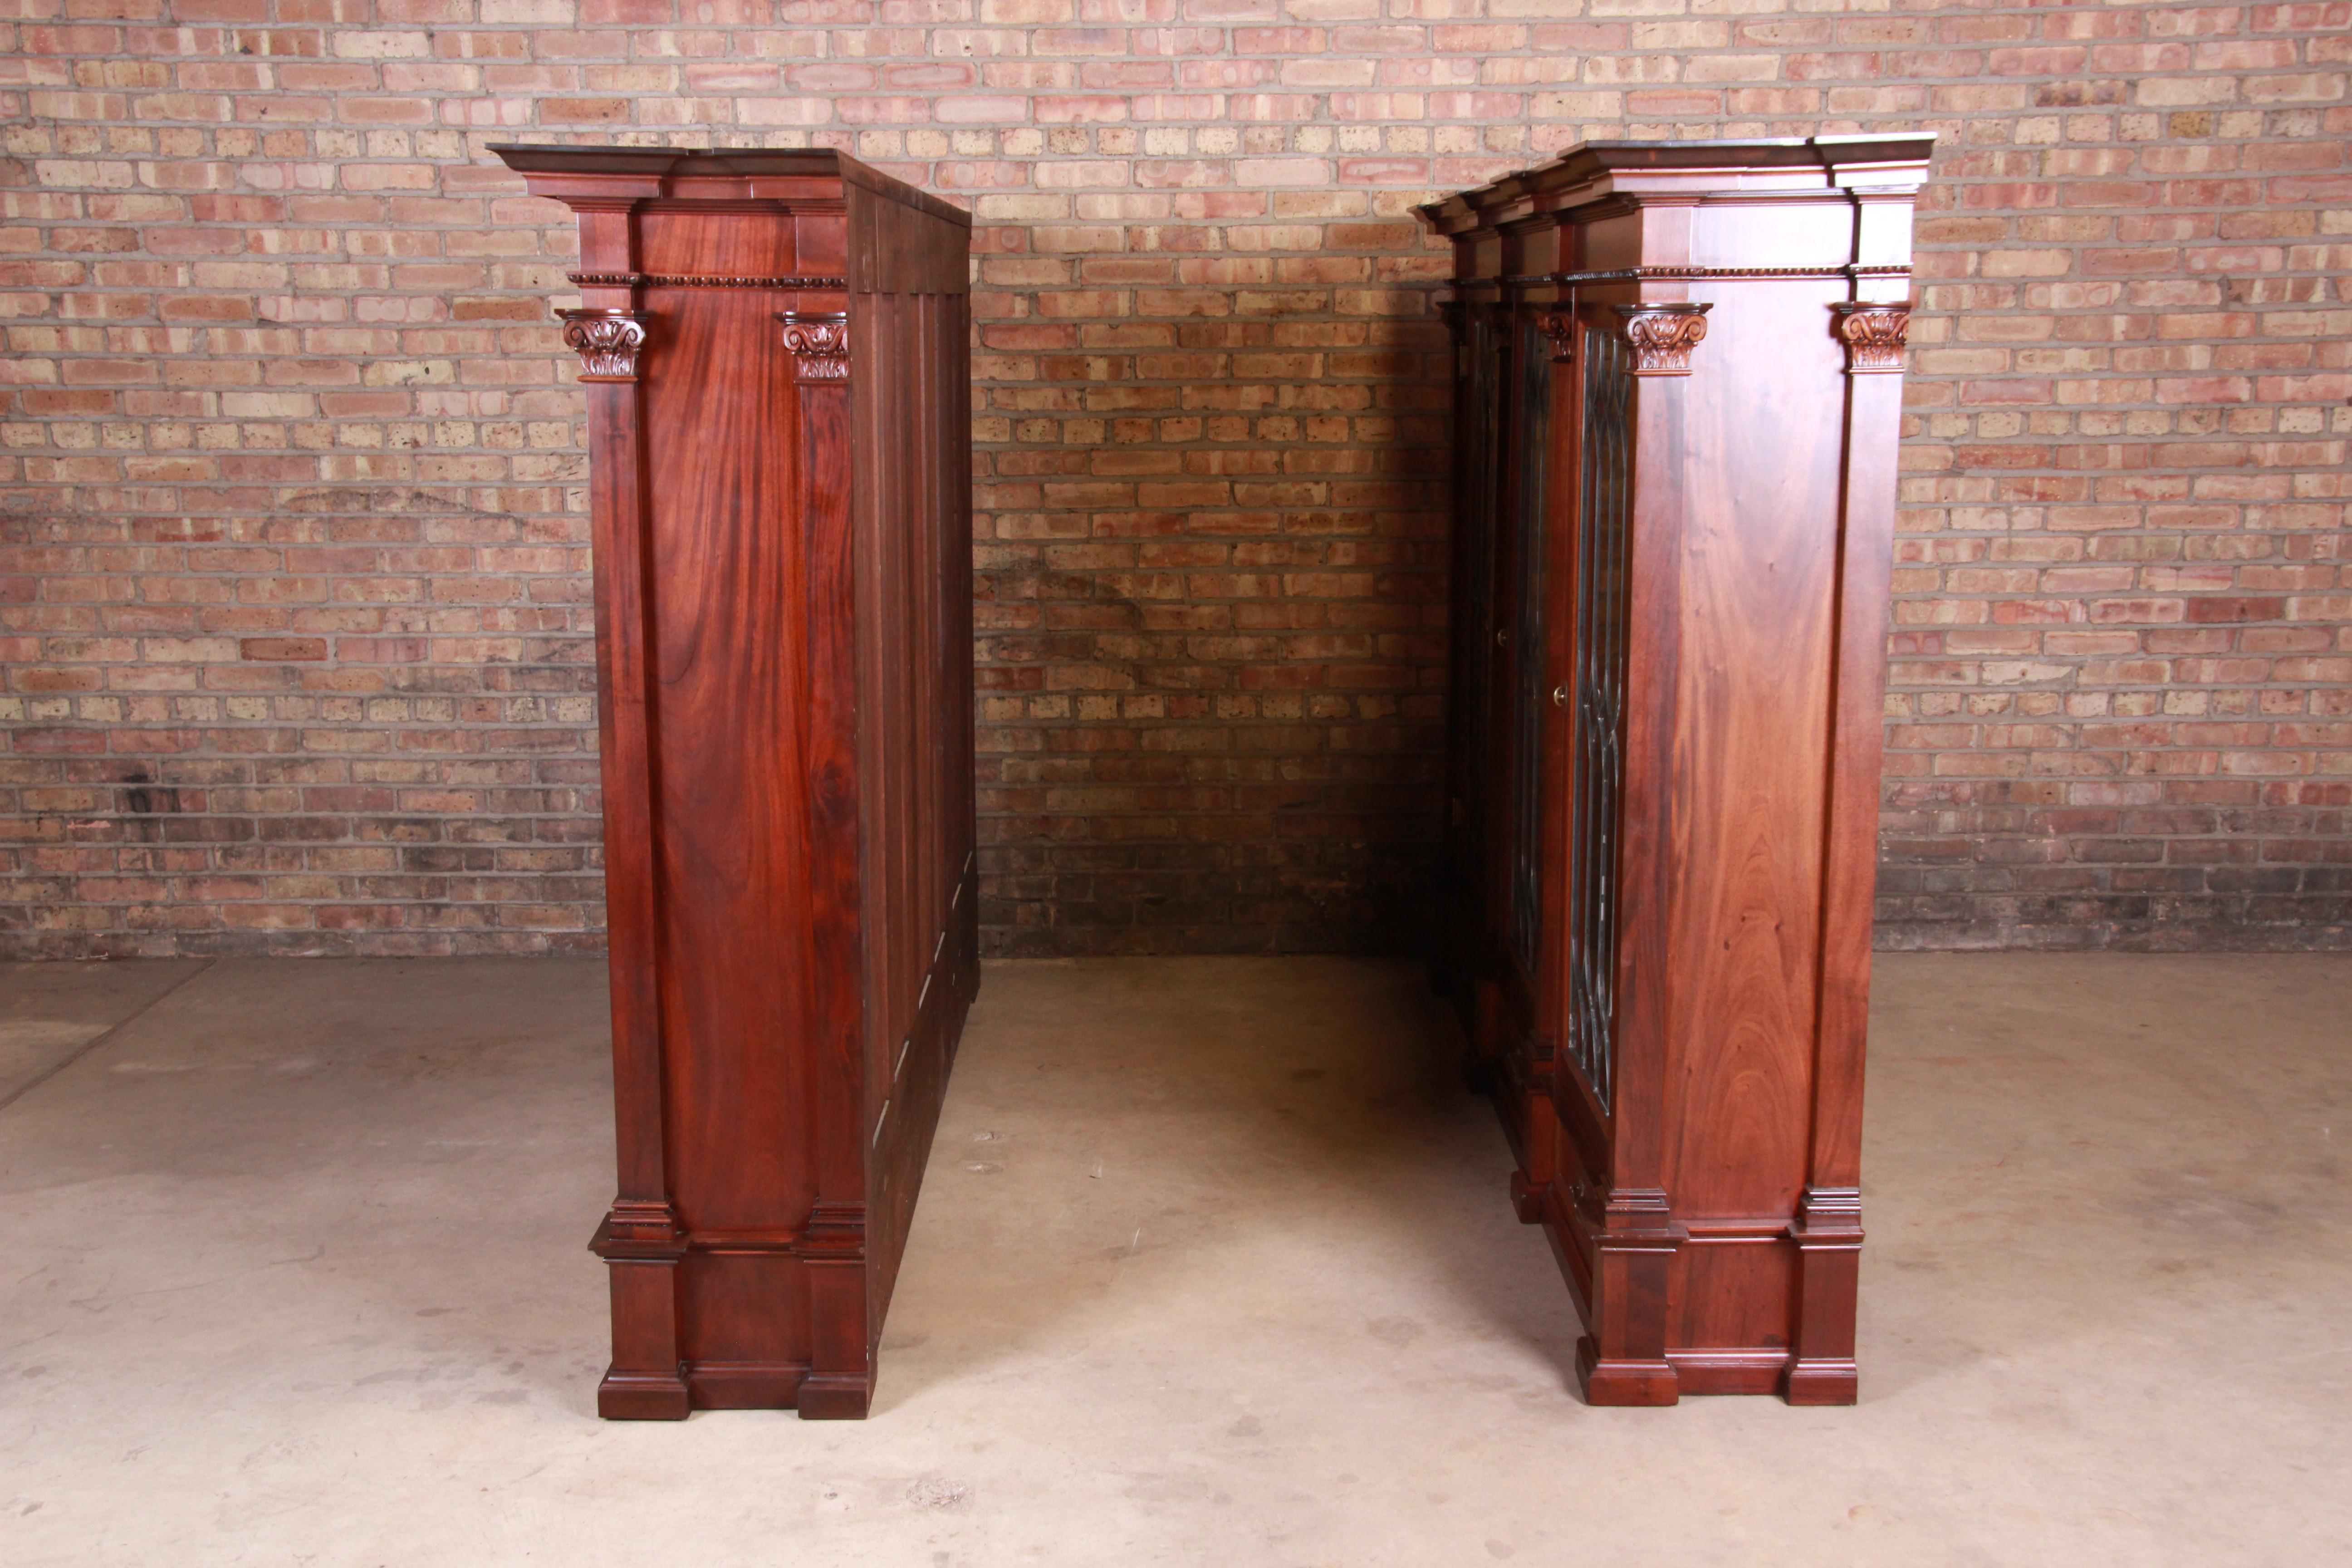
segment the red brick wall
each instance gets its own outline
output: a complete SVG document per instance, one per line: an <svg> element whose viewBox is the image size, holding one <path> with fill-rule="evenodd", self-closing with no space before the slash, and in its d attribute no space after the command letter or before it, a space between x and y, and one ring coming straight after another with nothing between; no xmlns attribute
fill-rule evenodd
<svg viewBox="0 0 2352 1568"><path fill-rule="evenodd" d="M0 363L0 947L13 952L522 951L594 942L598 911L579 395L549 319L568 227L480 151L510 137L839 144L978 210L983 829L992 938L1002 952L1320 947L1410 942L1435 821L1444 397L1431 285L1443 268L1408 207L1586 138L1935 128L1946 136L1922 238L1890 726L1884 940L1900 944L2337 942L2352 903L2352 587L2345 563L2352 263L2352 5L1885 5L1734 0L0 0L0 295L8 353Z"/></svg>

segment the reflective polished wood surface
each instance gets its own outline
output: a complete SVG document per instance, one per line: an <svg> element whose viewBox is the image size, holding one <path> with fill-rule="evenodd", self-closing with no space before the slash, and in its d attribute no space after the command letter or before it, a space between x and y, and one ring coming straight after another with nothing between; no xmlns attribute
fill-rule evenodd
<svg viewBox="0 0 2352 1568"><path fill-rule="evenodd" d="M502 159L579 216L581 308L564 313L588 393L620 1192L594 1242L611 1267L614 1357L598 1396L605 1416L676 1419L696 1406L796 1406L804 1416L863 1416L872 1395L876 1350L955 1044L978 983L973 809L967 217L961 211L830 151L687 153L668 149L499 147Z"/></svg>
<svg viewBox="0 0 2352 1568"><path fill-rule="evenodd" d="M1795 1404L1852 1403L1861 1224L1858 1163L1889 574L1913 207L1933 138L1899 135L1762 142L1598 143L1423 210L1455 244L1458 449L1446 935L1441 966L1517 1153L1520 1216L1546 1227L1585 1321L1578 1372L1595 1404L1671 1405L1682 1393L1782 1393Z"/></svg>

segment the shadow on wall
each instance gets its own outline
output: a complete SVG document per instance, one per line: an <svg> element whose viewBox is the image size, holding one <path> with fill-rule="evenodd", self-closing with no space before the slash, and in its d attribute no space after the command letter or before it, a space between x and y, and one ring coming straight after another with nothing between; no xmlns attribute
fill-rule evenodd
<svg viewBox="0 0 2352 1568"><path fill-rule="evenodd" d="M1311 254L1087 252L1127 238L1043 226L978 227L974 380L982 844L985 942L995 953L1411 950L1440 837L1450 342L1433 303L1448 264L1443 247L1410 216L1369 216L1352 192L1279 196L1298 232L1266 240Z"/></svg>

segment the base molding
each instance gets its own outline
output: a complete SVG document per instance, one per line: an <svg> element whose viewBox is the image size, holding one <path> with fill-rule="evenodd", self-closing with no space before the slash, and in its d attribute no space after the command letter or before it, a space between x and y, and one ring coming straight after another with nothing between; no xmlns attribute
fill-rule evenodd
<svg viewBox="0 0 2352 1568"><path fill-rule="evenodd" d="M1579 1385L1588 1404L1597 1406L1625 1407L1659 1407L1677 1405L1681 1391L1677 1368L1669 1361L1602 1360L1594 1339L1588 1335L1580 1339L1576 1354L1576 1371Z"/></svg>
<svg viewBox="0 0 2352 1568"><path fill-rule="evenodd" d="M658 1374L609 1368L597 1389L597 1415L606 1420L686 1420L693 1403L682 1366L677 1373L666 1378Z"/></svg>
<svg viewBox="0 0 2352 1568"><path fill-rule="evenodd" d="M863 1419L871 1409L871 1378L814 1375L806 1363L704 1362L681 1365L677 1379L667 1382L639 1374L609 1373L599 1391L599 1414L610 1419L684 1419L689 1410L796 1409L803 1419Z"/></svg>
<svg viewBox="0 0 2352 1568"><path fill-rule="evenodd" d="M1858 1404L1858 1371L1854 1360L1809 1359L1795 1362L1789 1366L1782 1392L1789 1405L1807 1406L1844 1406Z"/></svg>
<svg viewBox="0 0 2352 1568"><path fill-rule="evenodd" d="M804 1420L857 1420L866 1418L871 1407L872 1385L868 1379L829 1376L824 1377L811 1376L801 1383L796 1402L800 1416Z"/></svg>
<svg viewBox="0 0 2352 1568"><path fill-rule="evenodd" d="M1602 1360L1590 1335L1578 1342L1576 1374L1586 1402L1597 1406L1666 1406L1685 1396L1782 1394L1791 1405L1850 1405L1857 1403L1858 1377L1853 1361L1798 1361L1784 1350L1768 1347L1742 1348L1668 1349L1662 1360Z"/></svg>
<svg viewBox="0 0 2352 1568"><path fill-rule="evenodd" d="M695 1409L780 1409L792 1407L808 1372L804 1364L704 1362L691 1363L684 1370Z"/></svg>
<svg viewBox="0 0 2352 1568"><path fill-rule="evenodd" d="M1769 1347L1669 1350L1666 1356L1678 1372L1684 1392L1695 1395L1725 1394L1770 1394L1780 1391L1790 1359L1786 1350Z"/></svg>

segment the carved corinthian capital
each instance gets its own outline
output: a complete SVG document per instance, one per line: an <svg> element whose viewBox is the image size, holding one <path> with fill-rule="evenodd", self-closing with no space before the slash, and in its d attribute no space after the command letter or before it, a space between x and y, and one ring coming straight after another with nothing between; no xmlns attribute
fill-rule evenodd
<svg viewBox="0 0 2352 1568"><path fill-rule="evenodd" d="M850 374L848 319L845 313L811 313L787 311L778 313L784 346L794 357L797 381L846 382Z"/></svg>
<svg viewBox="0 0 2352 1568"><path fill-rule="evenodd" d="M1690 375L1692 350L1706 336L1706 314L1712 307L1706 303L1658 303L1614 307L1621 319L1621 328L1635 357L1630 373L1636 376Z"/></svg>
<svg viewBox="0 0 2352 1568"><path fill-rule="evenodd" d="M1848 350L1849 374L1901 373L1905 367L1905 347L1911 305L1907 302L1849 302L1834 305L1836 332Z"/></svg>
<svg viewBox="0 0 2352 1568"><path fill-rule="evenodd" d="M583 357L584 383L631 382L636 380L637 362L647 335L643 319L628 311L610 309L562 310L564 342Z"/></svg>

